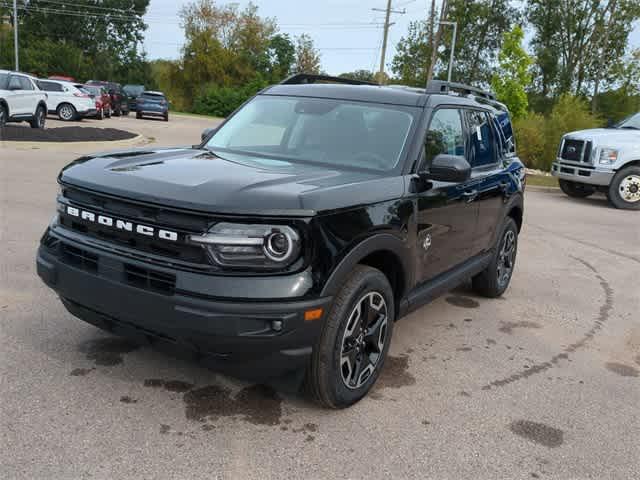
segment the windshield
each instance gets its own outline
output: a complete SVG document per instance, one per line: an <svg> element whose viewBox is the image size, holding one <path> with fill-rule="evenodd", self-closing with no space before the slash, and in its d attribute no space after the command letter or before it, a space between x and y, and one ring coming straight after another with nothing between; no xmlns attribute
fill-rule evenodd
<svg viewBox="0 0 640 480"><path fill-rule="evenodd" d="M619 128L640 129L640 113L631 116L624 120L619 124L618 123L617 128Z"/></svg>
<svg viewBox="0 0 640 480"><path fill-rule="evenodd" d="M144 91L144 86L132 85L127 85L123 87L123 89L126 94L130 96L140 96Z"/></svg>
<svg viewBox="0 0 640 480"><path fill-rule="evenodd" d="M231 152L260 154L302 163L318 163L347 168L361 168L387 171L396 167L411 129L417 109L409 107L383 105L323 99L273 96L257 96L219 129L206 146L213 150L225 150Z"/></svg>

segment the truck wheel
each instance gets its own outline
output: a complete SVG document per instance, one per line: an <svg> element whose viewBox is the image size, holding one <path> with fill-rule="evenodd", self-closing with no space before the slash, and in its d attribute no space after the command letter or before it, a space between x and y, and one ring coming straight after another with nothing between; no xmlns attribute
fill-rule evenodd
<svg viewBox="0 0 640 480"><path fill-rule="evenodd" d="M395 317L395 311L393 291L385 275L378 270L367 266L358 265L343 286L336 298L329 314L324 321L320 338L314 348L306 379L307 388L316 401L324 407L337 409L351 406L365 396L375 383L382 369L390 345Z"/></svg>
<svg viewBox="0 0 640 480"><path fill-rule="evenodd" d="M35 116L29 121L31 128L38 129L44 129L46 122L46 110L44 106L39 106L36 111Z"/></svg>
<svg viewBox="0 0 640 480"><path fill-rule="evenodd" d="M509 285L514 270L517 252L518 240L518 228L514 220L509 216L503 224L493 258L487 268L473 278L472 283L473 289L480 295L490 298L496 298L501 296L505 292Z"/></svg>
<svg viewBox="0 0 640 480"><path fill-rule="evenodd" d="M59 105L57 109L57 114L62 121L71 121L77 119L77 113L75 108L73 105L66 103Z"/></svg>
<svg viewBox="0 0 640 480"><path fill-rule="evenodd" d="M5 126L7 122L8 118L8 113L6 107L2 104L0 104L0 128Z"/></svg>
<svg viewBox="0 0 640 480"><path fill-rule="evenodd" d="M617 172L612 181L609 188L608 197L611 204L617 208L621 209L640 210L640 166L630 166Z"/></svg>
<svg viewBox="0 0 640 480"><path fill-rule="evenodd" d="M559 181L559 185L561 189L564 193L570 197L577 198L585 198L596 192L595 188L589 185L569 181L561 179Z"/></svg>

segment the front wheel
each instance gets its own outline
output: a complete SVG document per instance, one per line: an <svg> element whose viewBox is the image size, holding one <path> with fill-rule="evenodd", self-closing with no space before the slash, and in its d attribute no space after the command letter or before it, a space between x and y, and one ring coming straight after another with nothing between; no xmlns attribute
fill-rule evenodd
<svg viewBox="0 0 640 480"><path fill-rule="evenodd" d="M8 113L6 107L2 104L0 104L0 128L4 127L6 124L8 120Z"/></svg>
<svg viewBox="0 0 640 480"><path fill-rule="evenodd" d="M306 380L308 388L315 400L323 406L336 409L351 406L363 398L375 383L383 367L390 345L395 317L395 309L393 291L385 275L377 269L362 265L358 265L343 286L324 322L319 340L314 348Z"/></svg>
<svg viewBox="0 0 640 480"><path fill-rule="evenodd" d="M636 166L631 166L624 168L617 172L612 181L607 196L612 205L619 209L640 210L640 167Z"/></svg>
<svg viewBox="0 0 640 480"><path fill-rule="evenodd" d="M57 114L62 121L71 121L77 119L77 112L74 106L70 104L61 104L57 110Z"/></svg>
<svg viewBox="0 0 640 480"><path fill-rule="evenodd" d="M595 193L596 189L590 185L583 184L566 180L560 179L559 181L559 185L561 189L564 193L570 197L575 198L585 198Z"/></svg>
<svg viewBox="0 0 640 480"><path fill-rule="evenodd" d="M513 218L508 217L503 224L495 252L489 265L479 274L472 278L472 283L473 289L480 295L490 298L496 298L501 296L505 292L509 285L515 266L518 242L518 228Z"/></svg>
<svg viewBox="0 0 640 480"><path fill-rule="evenodd" d="M29 123L30 123L31 128L36 129L44 129L46 122L46 110L44 106L39 106L36 111L35 115Z"/></svg>

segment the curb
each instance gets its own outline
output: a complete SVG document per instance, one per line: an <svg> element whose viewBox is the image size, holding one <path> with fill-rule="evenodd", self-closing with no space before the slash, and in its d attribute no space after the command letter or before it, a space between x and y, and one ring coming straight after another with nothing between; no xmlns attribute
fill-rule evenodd
<svg viewBox="0 0 640 480"><path fill-rule="evenodd" d="M5 147L28 148L32 149L39 148L54 148L59 147L63 148L70 147L106 147L115 146L113 147L133 145L148 139L139 133L136 137L127 140L109 141L89 141L67 142L28 142L16 141L0 140L0 147Z"/></svg>

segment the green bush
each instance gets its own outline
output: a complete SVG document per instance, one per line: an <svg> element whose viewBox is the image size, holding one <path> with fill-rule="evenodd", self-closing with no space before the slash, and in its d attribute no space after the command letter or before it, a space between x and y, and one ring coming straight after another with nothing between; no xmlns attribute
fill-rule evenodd
<svg viewBox="0 0 640 480"><path fill-rule="evenodd" d="M247 100L259 91L267 86L267 82L261 79L257 79L241 87L229 87L212 84L207 85L201 93L195 97L193 108L193 113L222 117L227 117Z"/></svg>
<svg viewBox="0 0 640 480"><path fill-rule="evenodd" d="M550 170L552 162L555 160L560 141L563 135L569 132L601 126L602 121L591 113L589 106L583 99L567 95L562 95L547 117L531 112L526 116L514 122L518 151L521 158L527 167L546 171Z"/></svg>

